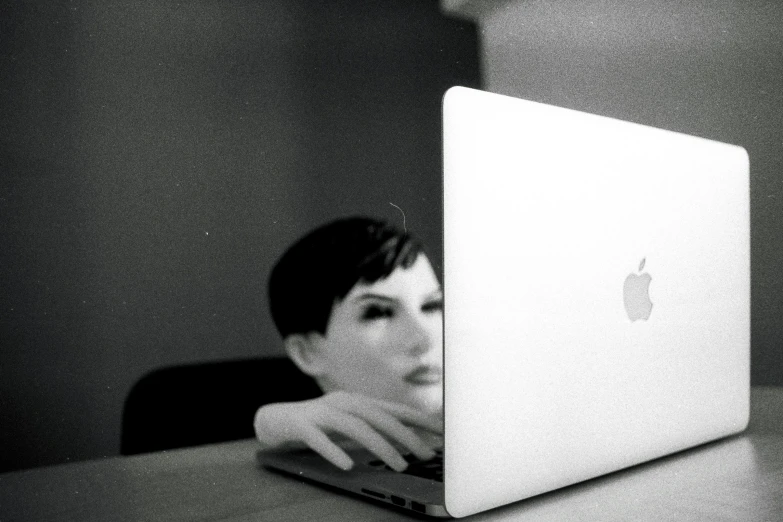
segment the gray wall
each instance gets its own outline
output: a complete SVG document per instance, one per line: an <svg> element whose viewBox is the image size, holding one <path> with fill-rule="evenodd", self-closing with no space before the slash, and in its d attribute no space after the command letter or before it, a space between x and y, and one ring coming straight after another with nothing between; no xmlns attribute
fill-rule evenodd
<svg viewBox="0 0 783 522"><path fill-rule="evenodd" d="M118 454L121 406L133 382L154 368L179 363L281 354L279 340L266 311L265 279L275 258L295 238L319 223L348 214L369 214L404 222L430 244L433 261L441 267L440 97L452 84L478 85L477 39L474 25L442 16L435 1L414 0L318 2L303 0L104 2L78 1L7 3L0 9L0 351L0 470Z"/></svg>
<svg viewBox="0 0 783 522"><path fill-rule="evenodd" d="M442 0L443 8L455 16L477 21L479 27L482 76L486 90L669 129L744 146L751 160L752 383L783 385L783 3L758 0L574 0L570 1L510 0Z"/></svg>

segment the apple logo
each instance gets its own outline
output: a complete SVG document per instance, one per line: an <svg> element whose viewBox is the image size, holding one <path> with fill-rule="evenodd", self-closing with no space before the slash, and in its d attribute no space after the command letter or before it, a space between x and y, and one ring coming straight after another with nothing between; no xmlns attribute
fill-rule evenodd
<svg viewBox="0 0 783 522"><path fill-rule="evenodd" d="M640 274L629 274L625 280L623 290L624 304L629 319L633 322L637 320L646 320L650 317L653 304L649 297L649 287L652 277L647 273L641 273L644 268L646 262L646 258L641 261L638 270Z"/></svg>

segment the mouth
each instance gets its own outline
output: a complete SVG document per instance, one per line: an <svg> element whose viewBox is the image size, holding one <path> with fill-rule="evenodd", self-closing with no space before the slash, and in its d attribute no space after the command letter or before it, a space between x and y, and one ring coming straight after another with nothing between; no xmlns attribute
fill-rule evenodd
<svg viewBox="0 0 783 522"><path fill-rule="evenodd" d="M442 380L442 371L438 366L424 365L416 368L412 371L406 374L404 378L405 381L411 384L418 385L429 385L440 384Z"/></svg>

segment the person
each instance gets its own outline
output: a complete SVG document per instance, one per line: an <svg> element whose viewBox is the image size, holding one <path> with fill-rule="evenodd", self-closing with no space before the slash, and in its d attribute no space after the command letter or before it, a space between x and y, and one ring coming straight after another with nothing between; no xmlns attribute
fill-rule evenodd
<svg viewBox="0 0 783 522"><path fill-rule="evenodd" d="M365 447L394 470L401 471L408 465L403 455L409 452L421 459L431 459L442 442L442 396L443 296L441 286L420 242L380 220L353 216L332 222L311 232L288 249L273 268L268 283L270 311L287 354L300 370L314 379L325 394L313 400L268 404L258 409L253 422L257 438L264 449L308 447L345 471L355 464L340 444L348 440Z"/></svg>

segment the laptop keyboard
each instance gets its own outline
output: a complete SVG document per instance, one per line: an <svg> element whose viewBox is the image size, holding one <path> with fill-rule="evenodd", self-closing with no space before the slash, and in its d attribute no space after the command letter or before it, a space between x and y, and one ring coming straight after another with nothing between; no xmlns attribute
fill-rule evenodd
<svg viewBox="0 0 783 522"><path fill-rule="evenodd" d="M408 466L402 473L437 481L443 482L443 450L436 450L436 455L432 459L426 460L419 459L412 454L404 455L405 460L408 462ZM381 460L368 461L368 465L381 469L393 470Z"/></svg>

